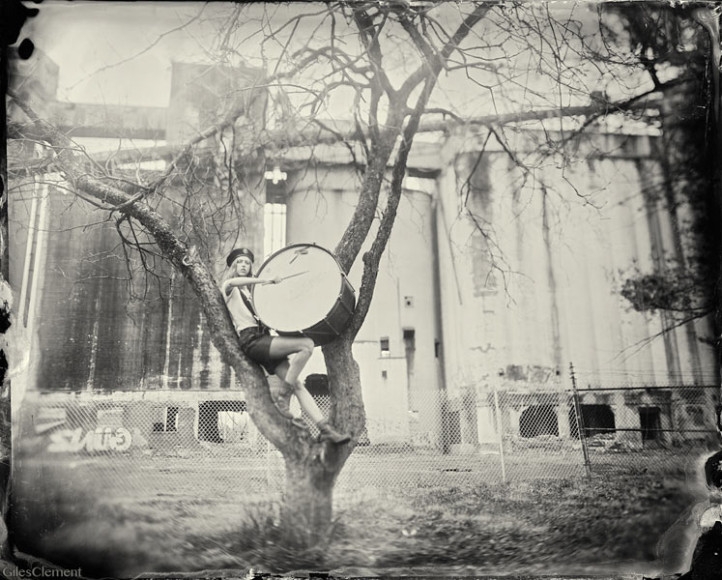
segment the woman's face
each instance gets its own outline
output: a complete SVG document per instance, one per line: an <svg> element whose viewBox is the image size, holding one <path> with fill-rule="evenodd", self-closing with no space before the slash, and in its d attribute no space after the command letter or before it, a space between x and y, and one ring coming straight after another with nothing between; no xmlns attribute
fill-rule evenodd
<svg viewBox="0 0 722 580"><path fill-rule="evenodd" d="M252 265L252 261L246 256L240 256L233 262L233 266L235 270L237 276L248 276L251 271Z"/></svg>

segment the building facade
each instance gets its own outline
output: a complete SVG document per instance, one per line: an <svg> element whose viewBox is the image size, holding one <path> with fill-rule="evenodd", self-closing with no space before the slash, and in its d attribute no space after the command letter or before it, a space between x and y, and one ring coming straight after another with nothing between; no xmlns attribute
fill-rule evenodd
<svg viewBox="0 0 722 580"><path fill-rule="evenodd" d="M499 428L523 438L545 435L572 439L579 431L569 412L570 364L578 369L580 400L588 421L635 442L624 427L638 427L657 408L656 421L665 428L714 417L714 401L690 403L680 395L631 394L623 387L701 387L718 380L714 349L699 339L711 336L709 321L697 321L663 333L665 314L633 311L618 292L626 272L654 270L676 246L673 225L680 216L648 192L661 173L649 135L594 134L574 140L555 155L540 155L545 135L531 130L511 135L503 146L482 129L466 128L432 142L418 142L411 157L396 225L382 260L371 310L354 344L368 417L367 437L370 444L408 444L451 452L472 452L499 439ZM245 413L242 378L235 377L212 346L197 303L190 289L159 259L149 264L150 275L131 276L116 224L65 191L61 179L17 178L11 197L10 281L18 295L20 324L29 347L29 363L17 385L28 404L40 405L49 419L38 432L37 420L28 418L24 432L32 442L56 428L126 429L130 440L154 447L208 441L259 440ZM218 239L200 244L219 281L224 277L224 255L237 243L252 246L265 257L287 244L314 243L332 250L353 213L360 182L347 151L339 145L277 151L246 167L236 204L244 210L226 222ZM228 94L228 75L189 65L175 65L171 103L165 114L140 115L152 127L143 130L173 146L236 106L245 106L256 123L264 104L262 92L242 103L217 99ZM316 351L306 371L313 393L323 397L323 359ZM225 184L208 179L199 191L208 200L220 199ZM63 125L68 106L46 107L47 117ZM357 264L347 276L358 288L361 274ZM610 384L620 390L605 394L588 390ZM32 157L34 151L20 150L16 154Z"/></svg>

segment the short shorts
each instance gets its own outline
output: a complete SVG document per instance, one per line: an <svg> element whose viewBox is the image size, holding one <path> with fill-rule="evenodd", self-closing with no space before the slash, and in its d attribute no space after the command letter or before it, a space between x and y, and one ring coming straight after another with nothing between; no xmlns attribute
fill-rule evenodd
<svg viewBox="0 0 722 580"><path fill-rule="evenodd" d="M260 365L270 374L274 374L275 370L279 364L286 360L286 357L276 358L272 358L270 354L270 347L272 338L268 332L254 327L250 327L242 330L238 333L240 346L249 357Z"/></svg>

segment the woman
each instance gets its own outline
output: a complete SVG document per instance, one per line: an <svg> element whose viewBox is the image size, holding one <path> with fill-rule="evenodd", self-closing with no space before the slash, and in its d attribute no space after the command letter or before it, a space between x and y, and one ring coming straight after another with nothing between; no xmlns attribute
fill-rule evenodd
<svg viewBox="0 0 722 580"><path fill-rule="evenodd" d="M291 386L302 408L318 427L320 432L319 439L339 444L348 442L350 437L333 429L323 415L313 398L299 379L300 374L311 356L315 345L311 339L303 337L293 337L271 336L268 330L259 320L253 307L252 298L247 287L256 284L281 283L280 277L271 279L254 277L252 271L254 256L251 250L242 247L232 250L225 261L230 270L229 277L222 283L222 291L237 333L241 347L250 358L265 368L269 374L274 374ZM281 411L284 416L293 420L293 416L288 413Z"/></svg>

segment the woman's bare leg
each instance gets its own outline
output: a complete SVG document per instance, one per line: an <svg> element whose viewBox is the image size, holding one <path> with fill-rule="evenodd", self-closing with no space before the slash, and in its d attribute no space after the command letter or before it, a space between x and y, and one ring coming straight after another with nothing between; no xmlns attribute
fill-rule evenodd
<svg viewBox="0 0 722 580"><path fill-rule="evenodd" d="M288 381L289 364L285 363L281 363L275 370L275 374L285 382L289 384L293 387L293 392L297 398L302 409L312 420L316 424L326 419L315 401L300 380L296 380L294 384Z"/></svg>
<svg viewBox="0 0 722 580"><path fill-rule="evenodd" d="M315 346L312 340L308 338L280 337L274 336L271 341L269 349L271 358L280 358L284 356L289 356L289 367L283 380L290 384L295 388L301 372L312 355Z"/></svg>
<svg viewBox="0 0 722 580"><path fill-rule="evenodd" d="M286 378L289 367L289 361L285 360L275 367L274 374L283 381L287 388L290 387L287 392L281 393L275 392L272 388L271 394L276 406L283 416L289 419L298 427L305 429L308 427L305 422L301 417L297 417L290 411L290 397L296 392L296 387L286 383Z"/></svg>
<svg viewBox="0 0 722 580"><path fill-rule="evenodd" d="M329 424L313 398L299 379L300 374L311 356L315 345L311 339L304 338L272 337L269 353L274 359L284 356L290 356L288 367L281 365L276 369L276 375L292 386L302 408L318 427L320 431L319 438L323 441L329 441L336 444L346 443L350 440L349 436L338 432Z"/></svg>
<svg viewBox="0 0 722 580"><path fill-rule="evenodd" d="M289 367L288 360L284 360L276 366L274 373L276 377L280 378L283 384L281 385L276 385L271 388L272 397L277 407L285 414L290 414L290 398L293 394L294 389L284 381Z"/></svg>
<svg viewBox="0 0 722 580"><path fill-rule="evenodd" d="M316 402L302 383L298 381L294 392L299 402L301 407L308 415L312 420L314 424L318 424L326 419Z"/></svg>

